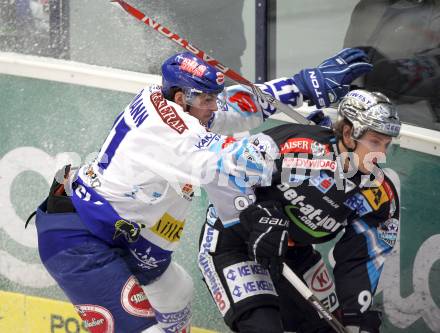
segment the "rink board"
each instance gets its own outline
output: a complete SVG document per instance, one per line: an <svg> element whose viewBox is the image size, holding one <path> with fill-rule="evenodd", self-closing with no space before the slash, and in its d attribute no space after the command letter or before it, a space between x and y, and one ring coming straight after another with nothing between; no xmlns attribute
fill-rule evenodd
<svg viewBox="0 0 440 333"><path fill-rule="evenodd" d="M85 333L89 332L84 326L80 318L71 304L67 302L25 295L23 294L0 291L0 332L21 333ZM192 327L190 332L197 333L214 333L213 331Z"/></svg>
<svg viewBox="0 0 440 333"><path fill-rule="evenodd" d="M25 231L22 226L27 217L45 197L57 162L65 152L69 152L81 162L88 159L99 149L115 116L132 100L133 94L4 75L0 75L0 117L0 212L0 290L65 301L65 297L41 265L37 254L35 229L32 225ZM440 179L439 174L440 158L434 156L396 147L391 149L388 163L399 174L402 185L402 212L401 245L388 260L381 284L386 286L376 299L378 307L382 308L385 314L384 333L405 332L440 332L440 221ZM191 275L195 282L194 325L222 332L228 332L221 317L203 283L196 265L198 235L206 206L206 198L202 195L195 198L184 232L181 246L174 257ZM15 313L9 324L26 322L29 315L20 304L25 301L18 296L12 301L0 302L0 314L7 310ZM56 311L73 330L75 324L72 314ZM264 127L272 126L280 122L270 120ZM327 244L321 247L325 253L332 246ZM43 315L50 322L50 311ZM2 318L0 325L9 322ZM1 327L0 332L10 332Z"/></svg>

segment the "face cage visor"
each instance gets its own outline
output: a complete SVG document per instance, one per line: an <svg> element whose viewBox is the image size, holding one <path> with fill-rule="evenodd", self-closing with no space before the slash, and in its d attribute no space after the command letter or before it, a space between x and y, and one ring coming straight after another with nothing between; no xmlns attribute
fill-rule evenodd
<svg viewBox="0 0 440 333"><path fill-rule="evenodd" d="M226 98L225 94L221 93L205 93L199 90L195 89L184 89L183 91L184 93L185 103L190 106L196 108L200 109L221 110L225 108L226 102Z"/></svg>

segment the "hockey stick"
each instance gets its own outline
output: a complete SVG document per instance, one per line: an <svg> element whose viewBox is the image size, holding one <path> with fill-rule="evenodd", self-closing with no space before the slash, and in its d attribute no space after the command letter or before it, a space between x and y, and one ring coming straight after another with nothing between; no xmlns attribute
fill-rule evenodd
<svg viewBox="0 0 440 333"><path fill-rule="evenodd" d="M316 310L327 322L336 332L341 333L349 333L348 331L337 319L319 300L311 291L301 279L288 267L286 263L283 263L283 267L282 274L295 288Z"/></svg>
<svg viewBox="0 0 440 333"><path fill-rule="evenodd" d="M174 33L164 26L148 17L137 9L133 7L123 0L111 0L111 2L116 2L127 12L138 20L143 22L147 25L192 53L197 57L211 65L220 71L225 75L236 82L251 89L254 94L271 105L280 110L299 124L312 124L312 122L308 120L300 114L278 100L271 95L262 91L260 88L245 78L235 71L225 66L217 60L211 57L202 50L194 46L185 39Z"/></svg>

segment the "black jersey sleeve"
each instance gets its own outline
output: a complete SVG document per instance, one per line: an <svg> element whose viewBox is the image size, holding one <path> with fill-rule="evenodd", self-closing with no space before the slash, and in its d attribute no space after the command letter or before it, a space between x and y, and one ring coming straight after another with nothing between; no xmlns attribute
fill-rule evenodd
<svg viewBox="0 0 440 333"><path fill-rule="evenodd" d="M385 179L379 187L366 189L361 192L369 206L370 212L349 222L343 235L337 243L333 252L336 263L334 270L336 289L339 301L344 311L363 313L369 309L381 275L386 255L390 253L397 239L399 227L399 180L397 174L388 168L385 172Z"/></svg>

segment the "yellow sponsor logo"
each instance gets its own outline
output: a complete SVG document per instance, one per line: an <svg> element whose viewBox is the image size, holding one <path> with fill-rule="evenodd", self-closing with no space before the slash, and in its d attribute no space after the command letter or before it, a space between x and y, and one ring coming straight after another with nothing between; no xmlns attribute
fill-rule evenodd
<svg viewBox="0 0 440 333"><path fill-rule="evenodd" d="M185 221L181 221L177 220L167 213L165 213L150 229L152 232L170 242L175 242L180 240L181 234L184 227Z"/></svg>
<svg viewBox="0 0 440 333"><path fill-rule="evenodd" d="M389 198L383 186L381 185L379 186L374 188L370 188L362 191L362 193L365 197L373 209L373 210L377 211L382 205L383 204L389 201Z"/></svg>

